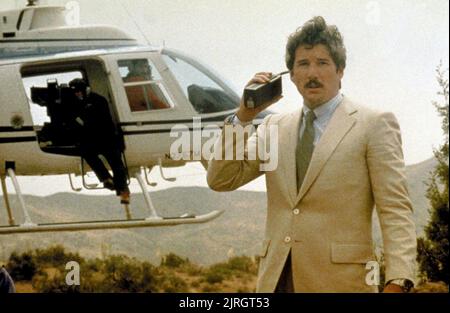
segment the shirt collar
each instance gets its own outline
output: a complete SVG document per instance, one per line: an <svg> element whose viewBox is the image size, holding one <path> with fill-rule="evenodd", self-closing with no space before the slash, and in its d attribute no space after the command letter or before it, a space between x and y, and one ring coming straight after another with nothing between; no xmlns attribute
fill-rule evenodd
<svg viewBox="0 0 450 313"><path fill-rule="evenodd" d="M336 96L325 103L319 106L313 110L316 117L319 122L322 120L327 119L327 117L330 117L332 113L333 113L337 106L342 100L343 99L343 95L339 92ZM305 105L303 105L303 115L306 116L306 114L312 109L310 109Z"/></svg>

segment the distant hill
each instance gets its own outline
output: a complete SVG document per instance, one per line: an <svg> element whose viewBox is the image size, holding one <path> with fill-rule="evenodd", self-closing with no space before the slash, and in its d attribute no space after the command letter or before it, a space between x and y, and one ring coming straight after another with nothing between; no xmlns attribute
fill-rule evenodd
<svg viewBox="0 0 450 313"><path fill-rule="evenodd" d="M429 214L428 210L430 207L429 202L425 195L427 188L427 184L432 172L439 162L434 158L430 158L430 159L407 167L407 178L409 186L410 196L413 206L415 210L414 214L418 229L421 235L424 227L428 222Z"/></svg>
<svg viewBox="0 0 450 313"><path fill-rule="evenodd" d="M178 215L185 213L203 213L217 209L224 209L225 213L215 220L206 224L186 225L159 228L124 230L92 231L12 235L0 235L0 260L6 260L12 251L21 251L62 243L68 250L77 251L84 257L100 257L113 254L123 254L159 264L161 256L171 252L189 259L196 264L207 265L223 261L234 255L256 255L259 251L264 232L266 213L266 196L265 192L237 191L226 193L218 193L203 187L177 187L152 193L153 200L161 215L167 216ZM90 196L71 193L60 193L46 197L26 196L26 201L30 209L33 220L38 222L67 221L119 218L125 217L114 196ZM417 225L417 231L421 235L428 218L428 203L425 197L426 186L424 183L437 162L433 158L407 168L407 175L411 197L415 211L414 215ZM135 217L145 217L143 196L138 194L133 199L133 213ZM3 199L0 199L0 224L6 224L5 212ZM17 198L12 196L10 200L13 207L18 208ZM375 237L379 241L379 232L375 231ZM16 218L20 221L22 217L18 214Z"/></svg>

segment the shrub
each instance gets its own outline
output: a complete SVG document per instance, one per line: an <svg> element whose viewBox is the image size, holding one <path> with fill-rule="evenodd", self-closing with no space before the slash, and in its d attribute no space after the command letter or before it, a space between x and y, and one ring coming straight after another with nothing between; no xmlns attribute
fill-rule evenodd
<svg viewBox="0 0 450 313"><path fill-rule="evenodd" d="M141 277L142 279L142 269L137 261L124 256L111 256L105 260L104 272L105 270L105 279L111 282L110 288L112 288L111 292L137 292L141 290L142 284ZM148 271L145 273L148 275ZM148 279L147 275L145 279Z"/></svg>
<svg viewBox="0 0 450 313"><path fill-rule="evenodd" d="M20 255L14 252L13 251L6 266L7 270L15 281L31 281L33 277L38 271L38 267L33 256L32 252L25 252Z"/></svg>
<svg viewBox="0 0 450 313"><path fill-rule="evenodd" d="M65 275L63 275L59 272L55 275L53 277L49 277L47 273L44 272L40 274L35 276L32 281L33 288L35 288L38 292L45 293L80 293L80 286L74 285L70 286L66 284L65 279Z"/></svg>
<svg viewBox="0 0 450 313"><path fill-rule="evenodd" d="M67 262L71 261L75 261L80 264L84 262L84 259L77 253L66 252L64 247L60 245L55 245L57 246L52 246L45 249L36 249L34 254L35 256L36 263L41 267L45 266L64 267Z"/></svg>
<svg viewBox="0 0 450 313"><path fill-rule="evenodd" d="M229 259L228 263L228 267L233 271L239 271L247 273L256 273L257 269L256 265L252 260L250 257L244 256L238 256L230 259Z"/></svg>
<svg viewBox="0 0 450 313"><path fill-rule="evenodd" d="M190 263L188 258L183 258L173 253L170 253L168 254L162 258L161 265L162 266L173 268L178 268L182 266L183 265L188 264Z"/></svg>
<svg viewBox="0 0 450 313"><path fill-rule="evenodd" d="M443 97L442 102L433 101L433 103L442 119L442 128L444 132L444 142L434 153L438 163L436 167L432 173L426 195L430 202L430 219L428 224L425 228L425 237L418 238L417 247L418 252L417 259L419 266L419 273L422 281L429 281L436 282L441 281L448 285L450 282L450 270L449 266L450 262L449 251L449 229L448 225L449 217L449 200L448 196L449 184L449 122L448 118L449 110L449 83L447 75L449 70L444 71L441 64L436 68L437 78L440 88L439 95Z"/></svg>
<svg viewBox="0 0 450 313"><path fill-rule="evenodd" d="M221 267L216 267L212 266L209 270L208 269L205 275L205 280L210 284L220 283L224 280L227 275L225 274L228 272L224 271Z"/></svg>
<svg viewBox="0 0 450 313"><path fill-rule="evenodd" d="M163 292L175 293L178 292L186 292L188 291L188 287L185 281L182 279L176 276L171 273L168 273L164 278L162 282L162 288L161 288Z"/></svg>

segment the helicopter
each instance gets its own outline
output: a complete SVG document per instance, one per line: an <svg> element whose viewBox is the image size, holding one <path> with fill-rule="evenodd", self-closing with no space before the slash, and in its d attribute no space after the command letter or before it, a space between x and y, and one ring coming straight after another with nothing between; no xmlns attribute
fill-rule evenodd
<svg viewBox="0 0 450 313"><path fill-rule="evenodd" d="M186 129L192 137L196 130L196 120L201 120L201 128L212 126L223 127L225 118L236 112L241 98L216 72L194 58L176 50L142 44L122 30L111 26L90 25L74 26L68 25L65 15L67 9L61 6L37 5L30 0L25 8L0 12L0 178L8 221L8 225L0 225L0 234L68 231L165 226L208 222L220 216L224 211L216 210L200 215L187 214L173 217L161 217L153 204L148 188L157 185L148 178L152 168L158 167L162 178L168 181L175 181L176 177L166 177L163 169L169 167L182 167L188 162L201 162L206 169L207 160L195 158L185 159L174 158L170 152L175 139L171 134L171 129L176 125L187 125ZM140 219L133 218L129 206L123 206L127 217L123 219L51 223L35 223L30 215L16 176L67 175L72 191L79 192L82 188L96 190L104 187L85 179L91 170L81 156L77 142L62 127L55 127L59 118L70 109L70 95L68 83L75 78L81 78L87 82L91 91L103 96L108 102L111 115L123 146L122 156L128 175L128 181L136 179L142 191L149 217ZM9 199L6 181L7 177L12 181L24 221L16 222ZM256 126L268 112L262 112L254 122ZM81 188L74 183L77 176L81 176ZM148 96L148 89L157 97L157 102ZM140 70L140 74L133 76L136 70Z"/></svg>

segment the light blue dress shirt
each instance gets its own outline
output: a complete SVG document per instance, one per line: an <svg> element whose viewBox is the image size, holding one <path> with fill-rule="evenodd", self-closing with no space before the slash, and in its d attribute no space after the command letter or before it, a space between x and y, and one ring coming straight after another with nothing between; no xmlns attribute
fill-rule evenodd
<svg viewBox="0 0 450 313"><path fill-rule="evenodd" d="M343 101L343 95L339 92L335 97L313 110L315 114L316 118L313 123L315 134L315 136L313 144L316 145L319 141L322 135L325 130L327 125L333 114L338 105ZM302 109L303 111L302 118L302 122L300 126L299 137L300 139L304 131L306 115L310 110L305 104ZM236 125L236 124L245 125L251 124L251 122L241 122L235 114L232 119L232 123Z"/></svg>
<svg viewBox="0 0 450 313"><path fill-rule="evenodd" d="M343 95L339 92L334 98L314 109L313 111L316 117L313 123L314 129L314 135L315 135L313 144L316 145L319 141L329 122L337 106L341 103L343 99ZM300 126L299 137L300 139L304 131L306 115L310 110L305 104L302 109L303 111L302 118L302 122Z"/></svg>

